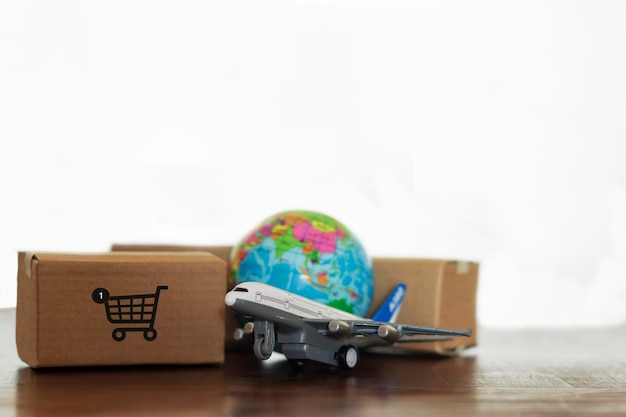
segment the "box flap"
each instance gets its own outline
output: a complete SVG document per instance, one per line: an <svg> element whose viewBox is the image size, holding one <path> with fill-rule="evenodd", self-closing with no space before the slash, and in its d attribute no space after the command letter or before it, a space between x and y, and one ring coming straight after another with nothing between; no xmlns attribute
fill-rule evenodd
<svg viewBox="0 0 626 417"><path fill-rule="evenodd" d="M113 252L91 253L62 253L34 252L26 253L27 271L29 277L32 260L37 260L42 263L55 262L89 263L100 262L122 263L127 262L155 262L154 254L159 255L158 262L165 263L171 263L180 262L182 257L187 262L206 262L208 258L215 258L215 260L223 261L215 255L205 252L162 252Z"/></svg>
<svg viewBox="0 0 626 417"><path fill-rule="evenodd" d="M220 258L226 261L230 260L230 255L233 248L233 245L207 246L195 246L168 244L113 244L110 250L115 252L122 251L147 252L194 252L198 251L211 253Z"/></svg>
<svg viewBox="0 0 626 417"><path fill-rule="evenodd" d="M30 279L32 274L32 264L33 260L37 260L37 255L33 252L25 252L24 255L24 261L23 259L24 264L23 266L26 277Z"/></svg>
<svg viewBox="0 0 626 417"><path fill-rule="evenodd" d="M17 296L16 321L16 346L20 359L34 367L37 367L39 363L37 350L38 346L37 330L38 328L37 295L37 280L31 276L36 273L36 269L32 265L36 259L33 253L18 252L18 259Z"/></svg>

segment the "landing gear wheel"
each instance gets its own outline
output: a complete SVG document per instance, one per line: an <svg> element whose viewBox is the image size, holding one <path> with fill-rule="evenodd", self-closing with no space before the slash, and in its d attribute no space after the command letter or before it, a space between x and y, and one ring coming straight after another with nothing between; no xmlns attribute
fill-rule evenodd
<svg viewBox="0 0 626 417"><path fill-rule="evenodd" d="M351 345L343 346L338 353L338 362L341 368L349 370L354 369L357 365L359 361L359 353L357 348Z"/></svg>
<svg viewBox="0 0 626 417"><path fill-rule="evenodd" d="M269 359L273 351L273 346L270 346L270 344L265 342L265 338L261 336L254 341L253 350L257 358L261 360L265 360Z"/></svg>
<svg viewBox="0 0 626 417"><path fill-rule="evenodd" d="M264 331L257 334L255 330L255 337L253 348L256 357L261 360L265 360L270 358L274 349L275 343L275 331L273 323L265 322ZM261 328L261 326L255 326L256 330Z"/></svg>

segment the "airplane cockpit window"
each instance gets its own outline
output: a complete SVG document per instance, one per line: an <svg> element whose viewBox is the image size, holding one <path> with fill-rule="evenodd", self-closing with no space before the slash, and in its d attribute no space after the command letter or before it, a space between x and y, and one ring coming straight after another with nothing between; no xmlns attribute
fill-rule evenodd
<svg viewBox="0 0 626 417"><path fill-rule="evenodd" d="M236 287L233 291L238 292L249 292L249 290L245 288L240 287Z"/></svg>

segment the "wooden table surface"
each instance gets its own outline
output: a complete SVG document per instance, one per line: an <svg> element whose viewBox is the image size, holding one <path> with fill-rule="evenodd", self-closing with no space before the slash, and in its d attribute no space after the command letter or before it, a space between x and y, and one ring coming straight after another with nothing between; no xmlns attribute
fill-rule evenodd
<svg viewBox="0 0 626 417"><path fill-rule="evenodd" d="M352 371L294 371L279 354L266 362L258 362L251 351L228 352L223 367L182 367L178 366L31 370L18 359L15 346L15 310L6 309L0 312L0 416L46 416L151 415L201 416L212 415L235 416L357 416L395 417L423 415L427 416L504 415L626 415L626 328L510 331L480 329L479 346L454 359L419 355L398 355L364 354L358 368Z"/></svg>

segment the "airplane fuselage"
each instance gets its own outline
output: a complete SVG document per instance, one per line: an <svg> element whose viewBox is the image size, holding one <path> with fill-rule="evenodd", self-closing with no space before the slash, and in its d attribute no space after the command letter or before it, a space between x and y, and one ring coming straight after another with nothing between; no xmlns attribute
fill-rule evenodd
<svg viewBox="0 0 626 417"><path fill-rule="evenodd" d="M367 319L342 311L263 283L247 282L238 285L225 296L225 304L237 314L254 320L255 353L259 359L267 359L271 353L268 346L266 351L259 345L266 343L269 337L273 347L273 341L280 343L282 352L292 364L299 366L311 361L339 367L354 367L358 358L357 343L350 342L348 338L329 336L326 327L329 321L357 320L362 321ZM319 320L325 328L315 327L314 320ZM386 344L380 340L374 344Z"/></svg>
<svg viewBox="0 0 626 417"><path fill-rule="evenodd" d="M314 301L263 283L251 282L247 282L237 286L226 295L225 302L228 307L234 307L238 301L246 301L258 306L266 306L282 312L290 314L300 318L313 319L366 320L363 318ZM253 316L252 311L248 314L243 311L235 311L240 314Z"/></svg>

